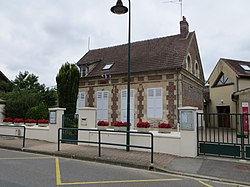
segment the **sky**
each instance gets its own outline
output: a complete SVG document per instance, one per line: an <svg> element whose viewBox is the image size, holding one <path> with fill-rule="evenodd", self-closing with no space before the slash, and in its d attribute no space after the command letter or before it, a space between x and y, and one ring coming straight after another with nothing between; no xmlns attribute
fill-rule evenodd
<svg viewBox="0 0 250 187"><path fill-rule="evenodd" d="M48 87L56 85L56 76L61 66L66 62L75 63L90 49L95 49L108 47L127 43L128 39L128 15L115 15L109 9L116 4L116 0L0 0L0 69L10 80L14 80L17 75L21 72L28 71L38 76L40 84L44 84ZM250 61L250 0L183 0L182 7L182 15L184 15L189 23L189 31L195 31L201 56L205 79L207 79L220 58L227 58L246 61ZM181 7L177 0L139 0L131 0L131 40L132 42L179 34L179 22L181 18ZM123 0L124 5L128 7L128 0Z"/></svg>

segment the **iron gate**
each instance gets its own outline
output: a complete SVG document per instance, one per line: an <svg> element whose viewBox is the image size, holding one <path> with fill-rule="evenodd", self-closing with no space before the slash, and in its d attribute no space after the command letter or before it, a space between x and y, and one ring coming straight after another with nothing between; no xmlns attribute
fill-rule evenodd
<svg viewBox="0 0 250 187"><path fill-rule="evenodd" d="M250 114L240 114L218 113L207 113L209 114L198 113L197 116L198 127L197 130L197 147L198 155L211 155L225 157L229 157L245 159L250 159L250 149L249 126L249 120Z"/></svg>
<svg viewBox="0 0 250 187"><path fill-rule="evenodd" d="M65 128L78 128L78 115L70 114L64 114L62 120L63 118L63 122L62 127ZM68 129L62 132L62 139L77 140L78 140L78 131L72 129Z"/></svg>

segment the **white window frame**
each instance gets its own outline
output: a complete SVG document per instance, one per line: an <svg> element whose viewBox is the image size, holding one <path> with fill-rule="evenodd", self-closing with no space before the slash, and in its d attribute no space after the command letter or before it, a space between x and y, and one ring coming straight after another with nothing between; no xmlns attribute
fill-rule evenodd
<svg viewBox="0 0 250 187"><path fill-rule="evenodd" d="M148 88L147 91L147 117L149 118L162 119L163 115L163 91L162 87L157 87L159 88Z"/></svg>
<svg viewBox="0 0 250 187"><path fill-rule="evenodd" d="M85 92L79 92L78 95L77 100L77 104L76 109L78 110L80 108L85 107L85 99L86 95Z"/></svg>

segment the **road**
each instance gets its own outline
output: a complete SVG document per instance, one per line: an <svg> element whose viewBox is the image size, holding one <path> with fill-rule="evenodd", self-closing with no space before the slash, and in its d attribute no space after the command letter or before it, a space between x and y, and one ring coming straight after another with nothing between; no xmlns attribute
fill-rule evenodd
<svg viewBox="0 0 250 187"><path fill-rule="evenodd" d="M163 173L138 169L124 167L106 164L63 158L30 153L0 149L0 186L7 187L52 187L57 186L76 187L80 186L93 187L135 187L133 186L140 187L140 186L147 187L175 186L188 187L221 187L236 186L236 185L198 179L199 178L191 178Z"/></svg>

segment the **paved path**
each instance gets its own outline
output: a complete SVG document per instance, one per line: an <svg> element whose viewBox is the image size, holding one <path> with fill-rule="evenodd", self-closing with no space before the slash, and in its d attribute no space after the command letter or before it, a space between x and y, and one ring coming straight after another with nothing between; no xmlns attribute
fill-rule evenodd
<svg viewBox="0 0 250 187"><path fill-rule="evenodd" d="M27 138L25 148L22 148L22 140L15 137L0 137L0 147L3 148L12 149L45 154L60 156L92 161L109 163L126 166L148 169L150 165L150 152L132 151L127 152L125 149L118 149L103 147L101 157L98 157L98 148L94 146L66 144L61 144L61 150L57 152L57 143L28 139ZM220 159L213 157L202 157L192 158L180 157L172 155L159 153L154 153L154 169L171 173L175 173L190 176L194 176L202 178L209 178L209 179L222 181L250 186L250 161L231 159Z"/></svg>

